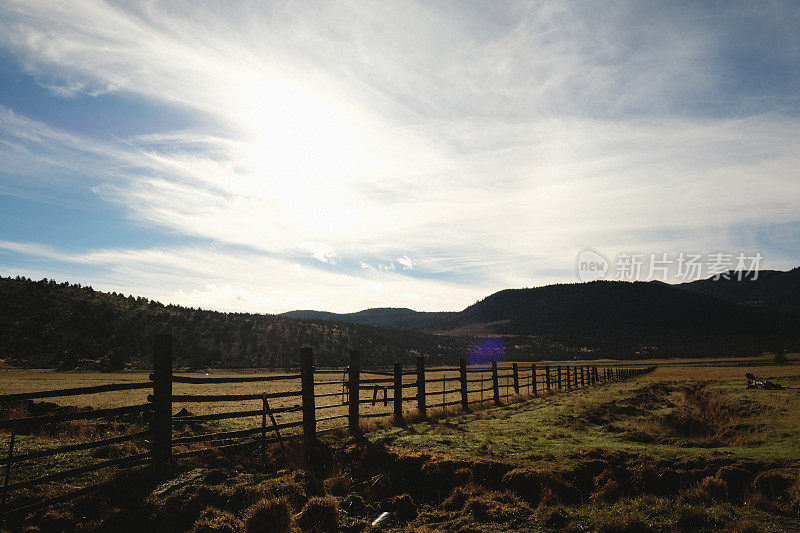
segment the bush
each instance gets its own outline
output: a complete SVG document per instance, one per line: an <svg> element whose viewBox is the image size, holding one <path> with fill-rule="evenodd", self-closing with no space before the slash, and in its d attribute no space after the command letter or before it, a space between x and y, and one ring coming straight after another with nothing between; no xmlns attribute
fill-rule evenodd
<svg viewBox="0 0 800 533"><path fill-rule="evenodd" d="M792 480L778 473L774 473L762 472L757 476L753 482L754 489L759 493L771 499L780 499L788 496L788 490L792 484Z"/></svg>
<svg viewBox="0 0 800 533"><path fill-rule="evenodd" d="M416 506L411 496L407 494L403 494L395 497L391 500L390 506L392 510L399 519L404 522L410 521L417 517L417 513Z"/></svg>
<svg viewBox="0 0 800 533"><path fill-rule="evenodd" d="M244 523L245 527L244 530L248 533L262 533L266 532L281 533L288 533L292 531L292 518L290 506L286 498L272 498L261 500L247 510Z"/></svg>
<svg viewBox="0 0 800 533"><path fill-rule="evenodd" d="M236 533L241 530L242 522L232 514L212 507L208 507L202 513L191 529L189 533Z"/></svg>
<svg viewBox="0 0 800 533"><path fill-rule="evenodd" d="M50 510L43 516L39 525L39 531L42 533L71 533L75 531L75 524L73 516L67 512L62 512L55 510Z"/></svg>
<svg viewBox="0 0 800 533"><path fill-rule="evenodd" d="M329 497L314 497L309 500L301 512L298 519L298 524L304 531L334 532L338 530L338 507L336 502L333 498Z"/></svg>

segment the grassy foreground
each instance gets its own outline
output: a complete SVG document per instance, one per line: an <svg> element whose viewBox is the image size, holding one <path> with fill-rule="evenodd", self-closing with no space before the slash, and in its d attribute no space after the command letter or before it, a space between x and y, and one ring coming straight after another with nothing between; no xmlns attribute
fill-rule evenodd
<svg viewBox="0 0 800 533"><path fill-rule="evenodd" d="M482 478L455 490L444 502L420 515L414 523L447 529L482 528L481 522L492 522L492 507L504 530L643 531L749 530L783 531L800 529L800 479L800 368L796 367L664 367L639 379L443 419L373 432L369 438L405 455L419 453L449 461L470 463L470 472L479 472L481 465L493 465L505 473L493 479ZM453 495L459 491L485 503L497 497L507 502L501 506L488 503L488 515L453 504ZM747 390L744 374L749 371L791 387L781 391Z"/></svg>
<svg viewBox="0 0 800 533"><path fill-rule="evenodd" d="M263 463L258 450L182 461L172 482L158 486L145 470L120 473L103 493L8 524L8 528L35 531L189 531L202 532L311 530L322 531L364 531L381 512L391 513L384 528L396 531L800 531L800 366L702 367L668 366L642 378L586 390L531 399L509 405L411 423L406 428L372 426L361 440L338 434L327 435L307 454L297 442L286 450L272 449ZM745 371L770 379L790 388L781 391L745 390Z"/></svg>

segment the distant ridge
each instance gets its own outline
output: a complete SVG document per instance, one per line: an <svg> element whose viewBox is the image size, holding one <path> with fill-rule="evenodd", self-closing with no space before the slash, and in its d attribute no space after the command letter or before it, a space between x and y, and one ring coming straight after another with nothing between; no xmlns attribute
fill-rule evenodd
<svg viewBox="0 0 800 533"><path fill-rule="evenodd" d="M346 364L349 348L362 349L364 365L386 365L398 360L411 365L417 352L430 354L435 362L455 361L470 350L470 340L410 331L400 332L357 324L299 320L275 315L251 313L227 313L162 304L146 298L96 291L89 287L49 280L33 281L28 278L0 278L0 359L17 366L96 370L115 370L131 366L148 369L152 367L152 345L154 332L172 331L176 366L194 368L217 367L279 367L299 364L295 350L306 343L314 347L316 364L320 366Z"/></svg>
<svg viewBox="0 0 800 533"><path fill-rule="evenodd" d="M392 329L430 331L440 329L440 325L458 313L452 312L419 312L406 308L372 308L352 313L341 314L323 311L303 310L286 312L281 315L286 317L309 320L326 320L347 323L356 323Z"/></svg>
<svg viewBox="0 0 800 533"><path fill-rule="evenodd" d="M712 278L676 285L676 287L687 291L714 297L731 302L754 306L763 307L791 313L800 314L800 266L787 272L770 270L759 271L757 275L743 276L741 281L735 272L729 272L727 276L716 280Z"/></svg>
<svg viewBox="0 0 800 533"><path fill-rule="evenodd" d="M300 318L380 325L391 329L439 332L452 335L499 335L538 336L575 348L583 346L595 351L631 355L647 353L656 354L672 353L689 355L747 353L775 350L793 346L800 350L800 316L793 314L797 311L800 268L788 272L762 271L759 279L738 281L734 272L730 280L706 280L676 285L661 283L602 281L553 285L524 289L508 289L492 294L459 312L427 313L395 308L368 309L354 313L341 314L313 311L290 312L284 315Z"/></svg>
<svg viewBox="0 0 800 533"><path fill-rule="evenodd" d="M276 367L297 364L295 349L304 344L313 345L318 366L344 364L349 348L362 349L364 365L386 365L398 360L409 364L421 353L434 363L453 362L467 355L483 336L501 337L509 360L617 357L753 355L764 351L785 350L800 351L800 314L796 314L799 269L788 272L768 272L752 286L740 285L750 281L705 281L679 285L661 283L598 281L499 291L458 312L423 313L404 308L381 308L343 314L307 310L278 315L251 313L225 313L166 305L140 297L127 296L49 280L0 278L0 360L17 366L115 370L132 366L150 368L153 334L158 331L171 331L175 340L176 365L183 367Z"/></svg>

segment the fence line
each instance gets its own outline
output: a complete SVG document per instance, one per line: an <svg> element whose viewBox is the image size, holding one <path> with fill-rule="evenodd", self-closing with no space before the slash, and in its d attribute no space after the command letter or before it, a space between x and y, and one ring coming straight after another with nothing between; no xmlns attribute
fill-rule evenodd
<svg viewBox="0 0 800 533"><path fill-rule="evenodd" d="M542 365L521 363L468 366L463 358L456 367L426 368L424 356L417 356L414 370L406 369L396 361L390 371L362 369L360 350L349 351L349 365L343 369L314 369L313 348L300 349L300 373L266 376L214 377L175 376L172 372L172 339L170 334L159 334L154 337L154 367L149 382L112 384L15 394L0 394L0 403L128 390L152 389L145 404L0 420L0 428L12 428L8 453L0 461L5 470L2 498L4 508L10 491L28 488L112 467L149 463L158 478L167 478L175 460L213 450L260 444L263 457L265 444L275 442L283 444L285 437L302 437L307 444L313 443L319 433L346 428L353 434L361 434L361 420L381 417L392 418L396 425L404 425L412 412L420 418L458 406L467 412L477 404L502 405L511 398L574 390L613 381L620 381L654 371L655 366L643 368L615 368L584 365ZM131 416L142 416L146 429L103 439L66 445L14 455L14 438L19 431L54 423ZM94 449L142 439L149 439L148 451L86 465L32 479L9 483L12 464L78 451ZM288 383L293 387L285 391L245 394L173 394L173 383L192 386L252 383ZM261 407L203 414L173 414L173 403L245 402L262 401ZM261 418L259 427L173 436L175 428L188 428L203 421ZM2 515L29 511L69 499L67 493L33 505L2 510ZM300 404L271 407L267 399L300 398ZM278 423L275 414L300 412L300 420ZM211 442L209 447L174 452L173 448ZM316 392L316 387L340 385L341 392ZM346 424L318 430L318 424L339 421ZM339 403L316 404L316 399L340 398ZM361 406L386 408L375 412L363 412ZM289 435L281 435L280 430L302 428ZM324 415L325 411L337 408L347 412ZM76 497L87 493L81 489L71 493ZM330 375L340 375L342 380L330 379ZM325 378L315 382L315 375Z"/></svg>

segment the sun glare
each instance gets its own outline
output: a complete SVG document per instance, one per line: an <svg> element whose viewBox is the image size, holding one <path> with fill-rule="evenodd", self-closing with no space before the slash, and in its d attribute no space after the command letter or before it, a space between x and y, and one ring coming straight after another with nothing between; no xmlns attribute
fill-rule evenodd
<svg viewBox="0 0 800 533"><path fill-rule="evenodd" d="M290 178L291 184L286 183L292 190L303 189L332 179L343 178L355 169L358 158L362 155L360 133L355 119L338 99L296 82L266 80L262 78L245 90L240 112L250 143L250 160L257 175L272 185L277 181Z"/></svg>

